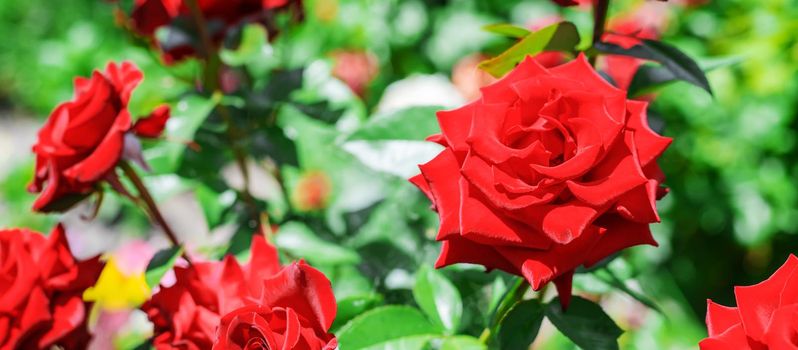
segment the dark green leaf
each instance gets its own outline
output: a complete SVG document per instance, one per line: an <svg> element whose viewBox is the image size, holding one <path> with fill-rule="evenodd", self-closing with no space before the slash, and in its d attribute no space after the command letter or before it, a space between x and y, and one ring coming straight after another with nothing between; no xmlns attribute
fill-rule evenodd
<svg viewBox="0 0 798 350"><path fill-rule="evenodd" d="M427 320L421 312L416 309L405 306L384 306L369 311L353 319L340 330L337 335L340 349L351 350L359 350L393 341L400 341L415 336L430 336L439 334L435 327Z"/></svg>
<svg viewBox="0 0 798 350"><path fill-rule="evenodd" d="M522 38L531 33L525 28L511 24L506 23L490 24L482 28L489 32L513 38Z"/></svg>
<svg viewBox="0 0 798 350"><path fill-rule="evenodd" d="M508 312L501 321L496 339L500 349L507 350L524 349L528 349L530 344L534 341L538 333L544 317L544 308L537 299L531 299L516 303Z"/></svg>
<svg viewBox="0 0 798 350"><path fill-rule="evenodd" d="M574 24L567 22L561 22L543 28L527 35L517 43L501 54L491 59L481 62L479 67L495 77L501 77L511 70L527 56L533 56L544 51L566 51L570 52L575 50L575 46L579 43L580 39L578 32Z"/></svg>
<svg viewBox="0 0 798 350"><path fill-rule="evenodd" d="M639 44L627 49L612 43L600 42L593 45L598 51L609 54L629 56L654 61L662 64L662 68L671 74L675 79L682 80L699 87L712 94L711 88L707 79L704 73L696 62L678 49L674 47L659 41L649 40L641 40ZM665 79L663 71L648 71L647 74L654 74L651 78L655 81ZM644 75L647 69L644 69ZM642 84L638 81L638 85Z"/></svg>
<svg viewBox="0 0 798 350"><path fill-rule="evenodd" d="M416 280L413 290L414 298L421 308L433 322L442 327L450 334L456 333L458 329L463 309L461 297L459 291L443 274L423 264L417 273Z"/></svg>
<svg viewBox="0 0 798 350"><path fill-rule="evenodd" d="M646 64L639 67L631 82L628 90L630 96L639 96L660 87L679 80L679 77L674 74L668 67ZM739 57L723 57L704 60L699 61L698 64L704 72L709 72L713 70L739 63L742 59Z"/></svg>
<svg viewBox="0 0 798 350"><path fill-rule="evenodd" d="M158 251L149 262L145 274L145 280L148 286L152 288L159 285L161 279L173 266L175 262L182 252L182 248L178 246L174 246Z"/></svg>
<svg viewBox="0 0 798 350"><path fill-rule="evenodd" d="M547 304L545 308L545 314L558 330L577 345L584 349L599 350L610 350L619 348L617 339L623 332L603 310L598 304L577 296L573 296L567 311L563 311L558 297Z"/></svg>

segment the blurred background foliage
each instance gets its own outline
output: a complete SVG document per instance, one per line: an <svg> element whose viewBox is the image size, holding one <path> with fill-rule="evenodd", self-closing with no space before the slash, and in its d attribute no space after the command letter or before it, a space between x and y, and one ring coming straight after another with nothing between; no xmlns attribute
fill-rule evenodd
<svg viewBox="0 0 798 350"><path fill-rule="evenodd" d="M278 160L284 186L267 181L258 200L280 226L275 242L290 256L305 257L325 270L334 282L339 302L348 303L336 325L376 304L412 301L413 271L433 262L439 246L431 240L438 222L424 198L403 179L416 170L400 166L428 151L430 146L419 141L427 131L434 132L437 126L428 120L432 110L457 106L468 98L450 82L457 62L473 53L498 53L512 42L482 30L481 26L505 21L526 26L558 14L578 24L583 38L590 38L590 12L583 9L561 9L546 0L305 0L306 19L269 44L257 28L245 30L241 45L222 56L229 65L244 66L255 78L261 97L230 95L213 102L185 98L197 66L190 62L164 68L154 54L117 25L113 6L101 1L63 0L56 6L45 0L0 1L0 32L8 35L0 44L0 226L28 226L45 232L55 219L28 213L33 197L24 191L33 170L29 149L35 130L55 105L71 96L73 76L84 75L112 60L132 60L145 71L146 80L134 96L133 115L142 115L163 100L172 103L188 122L186 137L213 148L213 114L207 124L190 126L193 114L208 114L208 105L219 103L235 107L240 99L254 98L269 115L267 125L243 123L270 136L268 145L253 139L249 145ZM662 38L701 60L723 58L738 62L708 73L715 97L685 83L675 83L658 92L651 106L652 124L676 141L661 160L671 192L659 205L663 222L653 228L660 247L634 247L605 268L628 283L623 286L656 302L663 313L652 311L618 293L615 281L597 274L579 274L574 285L579 292L600 297L606 310L627 332L622 339L623 348L692 348L704 334L705 299L710 298L726 305L733 304L732 285L752 284L767 277L798 247L798 165L795 131L798 125L798 9L796 0L725 0L666 6L655 15L668 17ZM223 169L230 156L220 153L218 161L194 156L175 140L146 147L155 172L148 180L162 201L190 189L206 220L206 232L237 221L234 208L241 196L212 184L230 180ZM498 273L484 274L470 267L454 267L443 271L458 286L463 302L463 325L485 313L480 304L486 286L500 290L510 281ZM104 199L99 221L125 235L146 237L147 221L116 197ZM341 52L363 52L373 78L355 92L333 76ZM537 344L566 349L573 346L550 327L543 330ZM331 195L319 207L302 195L302 184ZM639 6L640 1L613 0L611 14L623 14ZM206 237L210 252L238 251ZM207 180L200 184L169 174L173 172ZM275 166L264 157L251 166L267 168ZM439 105L408 110L396 111L408 105ZM462 330L477 337L482 327ZM286 135L272 136L276 124Z"/></svg>

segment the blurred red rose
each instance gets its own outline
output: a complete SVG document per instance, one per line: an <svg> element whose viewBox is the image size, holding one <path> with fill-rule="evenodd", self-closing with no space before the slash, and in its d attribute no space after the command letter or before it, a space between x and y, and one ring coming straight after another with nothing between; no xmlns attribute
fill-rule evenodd
<svg viewBox="0 0 798 350"><path fill-rule="evenodd" d="M627 100L624 91L612 87L597 74L582 55L575 60L548 70L529 57L498 82L482 89L482 98L456 110L437 112L442 133L429 138L446 147L435 159L421 166L421 174L411 179L431 200L441 219L437 240L444 242L436 267L458 263L474 263L524 276L535 290L553 279L566 305L569 299L572 274L579 265L589 266L622 249L639 244L655 244L648 225L659 220L654 201L666 193L659 186L664 177L655 161L670 143L670 139L658 135L648 127L645 102Z"/></svg>
<svg viewBox="0 0 798 350"><path fill-rule="evenodd" d="M768 279L756 285L734 287L738 307L726 307L708 300L706 320L709 336L700 342L700 350L748 349L755 350L769 349L774 350L797 348L798 330L798 258L791 254L787 261Z"/></svg>
<svg viewBox="0 0 798 350"><path fill-rule="evenodd" d="M293 339L294 334L284 332L302 330L302 340L309 344L318 339L328 342L333 338L326 333L335 317L335 302L329 281L319 272L302 263L294 264L281 269L276 250L257 234L253 239L250 262L242 267L231 255L220 262L194 262L190 267L175 267L176 283L168 287L163 286L142 308L154 325L154 344L157 349L209 349L214 347L222 318L231 313L224 328L224 336L216 349L226 349L227 345L238 344L239 336L264 332L285 340ZM259 323L256 329L239 324L247 320L246 312L237 310L257 305L257 310L272 310L272 314L259 312L260 317L267 317L270 321L266 325ZM281 324L279 320L288 316L293 323L301 315L301 326Z"/></svg>
<svg viewBox="0 0 798 350"><path fill-rule="evenodd" d="M96 282L103 265L97 257L86 261L76 261L69 249L63 228L59 223L48 237L36 232L23 229L0 230L0 349L44 349L59 348L72 349L85 348L91 338L87 328L87 321L90 305L82 300L83 291Z"/></svg>
<svg viewBox="0 0 798 350"><path fill-rule="evenodd" d="M150 39L164 54L164 60L169 64L197 54L199 50L199 33L193 33L193 28L181 28L174 32L167 35L166 42L157 41L155 34L158 29L178 22L183 22L178 27L193 23L190 9L184 0L136 0L131 15L132 29L140 35ZM272 16L268 11L291 8L297 12L301 12L301 1L297 0L197 0L199 8L208 27L205 28L216 46L224 39L228 29L245 21L259 22L265 25L269 30L271 38L276 32Z"/></svg>
<svg viewBox="0 0 798 350"><path fill-rule="evenodd" d="M128 132L144 137L157 137L162 131L168 115L168 107L158 107L152 116L141 119L133 126L127 106L133 90L143 78L141 71L131 62L109 63L105 72L94 71L91 78L75 78L75 95L73 100L60 104L52 113L38 134L38 139L33 148L36 158L35 176L29 187L30 192L41 193L32 207L35 211L46 211L64 209L95 190L97 182L109 175L122 156Z"/></svg>
<svg viewBox="0 0 798 350"><path fill-rule="evenodd" d="M345 83L358 96L363 97L368 85L376 76L378 72L378 62L376 57L369 52L361 51L336 51L331 54L334 62L332 75Z"/></svg>
<svg viewBox="0 0 798 350"><path fill-rule="evenodd" d="M324 209L329 202L332 191L332 185L330 179L325 173L318 171L313 171L302 175L297 182L295 188L292 192L291 199L292 203L297 210L302 211L311 211Z"/></svg>

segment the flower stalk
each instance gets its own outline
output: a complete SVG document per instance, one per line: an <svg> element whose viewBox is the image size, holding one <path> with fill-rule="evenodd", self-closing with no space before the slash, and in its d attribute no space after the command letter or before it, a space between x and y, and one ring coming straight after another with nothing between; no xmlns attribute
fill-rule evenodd
<svg viewBox="0 0 798 350"><path fill-rule="evenodd" d="M159 225L173 246L180 246L181 245L176 235L171 227L165 219L159 209L152 196L140 177L129 163L124 161L120 161L119 166L136 189L138 196L135 198L138 199L139 205L143 204L142 208L150 217L154 221ZM188 257L184 252L183 257L190 262Z"/></svg>

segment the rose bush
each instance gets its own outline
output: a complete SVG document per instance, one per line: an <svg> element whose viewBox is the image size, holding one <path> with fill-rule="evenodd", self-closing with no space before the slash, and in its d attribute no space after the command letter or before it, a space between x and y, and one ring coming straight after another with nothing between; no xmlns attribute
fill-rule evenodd
<svg viewBox="0 0 798 350"><path fill-rule="evenodd" d="M233 256L227 256L222 262L197 262L185 267L175 267L175 283L170 286L162 286L142 308L154 325L154 344L157 349L227 349L246 348L247 344L269 344L269 349L321 349L323 344L334 343L333 335L327 333L335 316L336 310L335 301L329 281L322 273L301 262L280 268L276 249L266 242L262 236L257 235L253 238L250 263L240 266Z"/></svg>
<svg viewBox="0 0 798 350"><path fill-rule="evenodd" d="M482 98L456 110L438 112L441 133L429 139L447 147L430 162L420 166L421 174L411 179L430 199L441 220L437 238L443 245L436 267L459 263L474 263L524 276L536 291L550 280L555 282L565 305L569 300L573 270L581 265L590 266L622 249L639 244L656 245L648 224L659 221L655 201L666 193L660 186L664 177L655 161L672 141L649 129L646 117L646 103L626 99L624 91L612 87L595 72L584 57L548 70L529 57L500 81L482 89Z"/></svg>
<svg viewBox="0 0 798 350"><path fill-rule="evenodd" d="M85 348L91 337L87 328L87 322L90 305L82 300L82 292L94 284L103 266L99 259L95 258L84 261L78 261L72 256L62 225L57 225L48 237L36 232L23 229L0 230L0 349L46 349L57 348L74 349Z"/></svg>
<svg viewBox="0 0 798 350"><path fill-rule="evenodd" d="M787 261L767 280L752 286L739 286L734 289L738 307L726 307L708 300L706 321L709 337L700 342L701 350L719 350L726 349L777 350L798 348L798 258L791 254Z"/></svg>
<svg viewBox="0 0 798 350"><path fill-rule="evenodd" d="M76 78L75 83L75 95L73 99L56 107L38 134L38 139L32 150L36 156L35 176L29 187L30 192L41 193L32 207L35 211L61 210L66 208L95 191L97 183L104 179L116 180L113 169L122 157L127 144L136 143L135 136L156 137L162 132L169 115L169 107L161 106L150 115L132 124L128 104L131 94L142 79L142 73L134 64L127 62L118 64L111 62L104 72L95 71L90 78Z"/></svg>

